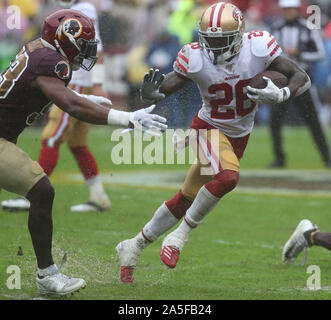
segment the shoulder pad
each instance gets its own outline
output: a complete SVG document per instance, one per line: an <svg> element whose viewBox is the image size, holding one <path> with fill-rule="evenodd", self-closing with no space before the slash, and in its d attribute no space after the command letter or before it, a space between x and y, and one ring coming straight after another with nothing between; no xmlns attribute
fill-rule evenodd
<svg viewBox="0 0 331 320"><path fill-rule="evenodd" d="M250 43L251 49L252 54L255 56L260 58L263 57L273 56L273 55L276 51L280 49L280 48L275 38L267 31L255 31L245 34L245 35Z"/></svg>
<svg viewBox="0 0 331 320"><path fill-rule="evenodd" d="M188 72L190 73L194 73L198 72L202 69L203 63L201 53L202 55L202 50L200 44L197 42L196 42L185 45L181 51L181 53L184 49L184 54L188 59Z"/></svg>

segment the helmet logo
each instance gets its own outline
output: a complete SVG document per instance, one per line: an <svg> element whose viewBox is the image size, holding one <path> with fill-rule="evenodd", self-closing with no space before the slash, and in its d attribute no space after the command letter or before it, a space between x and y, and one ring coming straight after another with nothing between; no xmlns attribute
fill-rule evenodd
<svg viewBox="0 0 331 320"><path fill-rule="evenodd" d="M78 37L81 35L82 31L83 28L81 23L79 20L72 18L68 19L63 23L63 32L67 37L71 37L71 36L76 39Z"/></svg>
<svg viewBox="0 0 331 320"><path fill-rule="evenodd" d="M244 19L243 18L241 11L237 8L236 7L233 11L233 17L236 21L240 22Z"/></svg>
<svg viewBox="0 0 331 320"><path fill-rule="evenodd" d="M212 32L217 32L218 30L218 28L217 27L213 27L209 30Z"/></svg>

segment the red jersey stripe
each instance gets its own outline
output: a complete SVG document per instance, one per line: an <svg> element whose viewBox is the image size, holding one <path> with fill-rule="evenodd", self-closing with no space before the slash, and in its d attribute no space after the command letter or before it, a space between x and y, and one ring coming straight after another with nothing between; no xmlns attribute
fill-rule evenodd
<svg viewBox="0 0 331 320"><path fill-rule="evenodd" d="M278 44L270 54L270 56L273 56L277 51L280 47Z"/></svg>
<svg viewBox="0 0 331 320"><path fill-rule="evenodd" d="M187 69L181 64L180 63L177 59L176 61L176 65L184 72L187 73Z"/></svg>
<svg viewBox="0 0 331 320"><path fill-rule="evenodd" d="M276 41L274 37L273 37L271 41L268 43L267 47L270 48L275 41Z"/></svg>
<svg viewBox="0 0 331 320"><path fill-rule="evenodd" d="M178 73L180 72L175 71L176 77L177 75L180 79L181 78L185 80L189 80L189 78L188 78L182 74Z"/></svg>
<svg viewBox="0 0 331 320"><path fill-rule="evenodd" d="M188 58L183 55L180 53L178 53L178 57L183 60L187 65L189 62Z"/></svg>

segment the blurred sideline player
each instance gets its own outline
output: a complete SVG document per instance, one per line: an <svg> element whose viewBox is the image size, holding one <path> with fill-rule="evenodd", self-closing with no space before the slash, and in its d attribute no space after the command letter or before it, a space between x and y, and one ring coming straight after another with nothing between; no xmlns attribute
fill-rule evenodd
<svg viewBox="0 0 331 320"><path fill-rule="evenodd" d="M42 38L27 43L1 74L0 89L0 188L25 197L31 202L28 219L28 226L38 266L36 282L39 293L64 295L78 290L86 285L84 279L74 278L69 278L61 273L54 263L52 255L52 235L53 231L52 212L53 201L55 193L49 179L40 165L31 159L29 155L16 146L17 139L24 129L49 110L50 106L54 103L71 116L88 123L103 125L121 125L125 127L132 125L141 129L166 129L165 119L159 116L150 114L154 106L134 112L127 112L119 111L105 107L99 103L111 105L110 101L106 98L92 95L81 95L67 87L72 75L72 70L82 68L88 71L92 69L97 60L97 43L93 21L80 12L72 10L60 10L47 17L42 30Z"/></svg>
<svg viewBox="0 0 331 320"><path fill-rule="evenodd" d="M290 238L286 243L283 249L282 259L284 263L288 264L293 263L302 251L303 249L304 251L303 265L306 261L307 255L307 248L314 246L321 246L331 251L331 233L327 232L322 232L318 230L318 226L314 224L308 219L302 219L293 233Z"/></svg>
<svg viewBox="0 0 331 320"><path fill-rule="evenodd" d="M301 18L301 0L279 0L278 4L282 11L284 17L278 20L272 27L272 32L278 42L282 47L285 54L299 65L310 75L312 71L313 64L322 60L325 55L325 51L320 30L310 28L307 24L306 19ZM282 130L285 114L284 110L288 109L289 105L293 105L309 129L314 142L320 154L326 168L331 168L331 160L327 135L323 130L322 124L319 118L319 99L316 87L312 85L311 89L306 91L303 95L291 101L290 103L286 102L282 104L270 106L270 128L274 158L274 161L268 166L271 168L284 168L286 165L286 155L284 151L283 142Z"/></svg>
<svg viewBox="0 0 331 320"><path fill-rule="evenodd" d="M88 147L88 136L89 124L78 120L74 118L54 105L49 114L48 118L48 122L43 131L42 136L42 147L39 157L39 163L49 177L57 165L59 154L60 143L66 141L76 161L84 177L89 189L89 201L85 203L77 205L71 207L71 211L78 212L110 210L111 204L108 197L105 192L100 178L98 174L98 168L96 160L92 154ZM103 53L102 44L100 37L97 11L93 4L86 1L68 0L55 0L59 5L66 9L70 8L81 12L93 20L95 25L96 37L99 41L98 46L98 60L91 72L81 69L74 72L69 87L79 93L108 97L102 88L105 78L105 70L103 62ZM15 199L2 201L2 205L3 209L13 211L20 210L25 211L29 210L30 204L28 200L22 197Z"/></svg>
<svg viewBox="0 0 331 320"><path fill-rule="evenodd" d="M219 2L207 8L200 19L199 30L199 42L185 45L180 51L174 64L174 71L157 79L157 70L151 69L144 79L141 89L141 96L144 102L158 101L180 89L192 81L197 82L204 103L192 122L191 129L197 132L199 148L211 164L213 174L205 175L203 171L204 167L200 154L188 172L182 188L177 194L159 207L152 218L134 238L120 242L116 248L121 267L120 276L123 283L134 283L133 273L140 254L147 246L183 219L179 227L165 237L160 254L162 262L170 268L174 268L191 231L199 226L208 213L218 204L221 198L235 188L239 179L239 161L242 157L254 124L254 116L257 110L257 103L266 103L273 104L285 101L306 91L311 85L309 76L293 62L281 56L282 52L274 37L266 31L256 31L244 34L245 22L240 9L229 3ZM256 89L249 86L250 80L264 70L273 70L284 74L288 79L288 86L280 90L269 78L264 78L267 85L265 89ZM207 130L207 134L202 133Z"/></svg>

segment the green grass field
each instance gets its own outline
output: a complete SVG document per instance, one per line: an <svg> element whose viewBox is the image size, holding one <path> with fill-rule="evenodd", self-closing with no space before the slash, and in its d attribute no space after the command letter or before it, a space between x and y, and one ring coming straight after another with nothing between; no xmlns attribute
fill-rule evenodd
<svg viewBox="0 0 331 320"><path fill-rule="evenodd" d="M87 282L87 288L74 295L72 299L182 300L293 299L331 299L331 255L326 249L315 247L309 250L306 266L300 266L301 255L294 265L283 265L281 259L282 248L300 220L307 217L317 224L322 230L331 232L331 192L292 191L257 188L253 185L248 188L240 188L226 196L216 208L191 235L182 253L176 269L172 270L166 268L158 258L163 237L151 245L142 253L135 272L135 285L123 285L119 279L119 265L114 248L120 241L134 236L152 216L159 205L177 192L189 165L112 165L110 157L111 147L109 128L93 128L89 136L91 149L96 156L102 176L105 180L105 188L112 201L112 211L100 213L70 213L70 206L87 200L88 191L66 146L62 146L59 164L51 178L56 191L53 215L54 224L53 251L56 263L60 264L64 252L68 251L68 260L63 269L67 275L83 277ZM21 299L35 299L39 297L35 283L36 263L28 230L26 213L8 213L0 209L0 300ZM284 172L306 172L331 178L331 171L324 170L321 160L306 128L287 128L284 132L285 145L288 157L288 169ZM272 156L269 132L264 128L255 128L241 164L241 172L259 172L271 162ZM40 129L29 129L21 136L18 145L30 154L33 159L37 159L40 147ZM311 291L307 289L308 265L318 265L321 271L321 290ZM5 284L10 275L6 271L11 264L21 267L21 290L9 290ZM15 196L3 190L0 194L0 201ZM162 183L164 177L170 175L174 183ZM17 255L19 245L23 251L23 256Z"/></svg>

